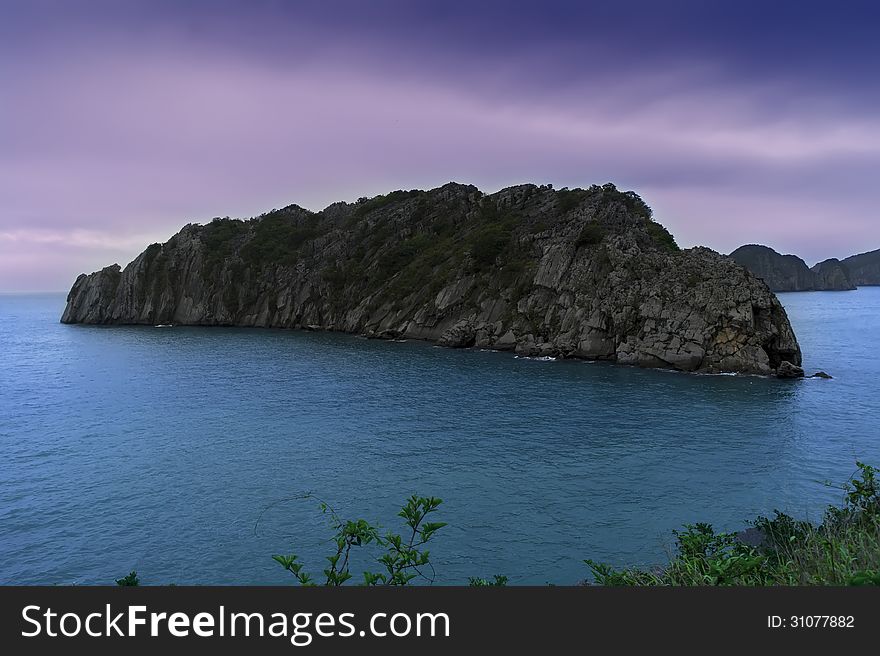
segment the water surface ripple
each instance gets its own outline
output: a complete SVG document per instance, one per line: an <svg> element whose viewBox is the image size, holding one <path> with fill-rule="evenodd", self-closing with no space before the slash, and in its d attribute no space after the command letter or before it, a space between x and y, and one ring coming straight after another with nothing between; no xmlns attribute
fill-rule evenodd
<svg viewBox="0 0 880 656"><path fill-rule="evenodd" d="M396 526L398 505L412 492L444 498L441 519L449 522L431 549L439 583L462 583L471 575L507 574L513 583L572 583L586 576L585 557L622 564L661 562L667 555L670 531L686 522L707 520L724 529L740 528L748 518L777 509L814 516L841 493L821 483L849 477L857 457L880 464L878 428L880 288L861 288L856 292L780 294L804 350L806 369L830 371L835 380L780 381L755 377L700 376L573 361L536 361L493 352L448 350L417 342L392 343L336 334L250 329L63 326L58 323L64 295L1 295L0 306L0 582L8 584L105 584L135 568L146 583L289 584L290 578L270 557L294 548L316 574L323 568L329 532L315 501L293 500L270 506L254 531L259 514L276 500L312 492L344 513Z"/></svg>

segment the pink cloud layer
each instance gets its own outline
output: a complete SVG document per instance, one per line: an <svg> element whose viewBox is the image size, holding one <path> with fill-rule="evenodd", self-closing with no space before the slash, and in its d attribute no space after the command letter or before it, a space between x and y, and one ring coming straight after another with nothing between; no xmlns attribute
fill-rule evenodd
<svg viewBox="0 0 880 656"><path fill-rule="evenodd" d="M375 62L359 64L352 53L338 52L323 60L310 59L290 68L268 68L217 53L128 49L124 56L108 57L74 53L47 56L30 63L28 76L18 75L17 63L0 64L4 95L0 127L0 289L64 289L79 274L116 261L125 264L150 241L167 238L184 223L220 215L248 216L293 202L318 210L331 202L403 188L430 188L451 180L476 184L487 191L525 181L578 187L609 180L640 192L683 245L705 244L725 252L743 243L760 242L816 260L880 247L880 230L874 215L873 173L880 159L880 120L839 116L820 103L784 118L762 119L758 110L775 91L758 86L720 89L700 84L712 75L703 67L675 70L551 94L494 92L496 76L508 82L515 71L503 66L486 68L484 79L471 73L458 82L452 77L386 76Z"/></svg>

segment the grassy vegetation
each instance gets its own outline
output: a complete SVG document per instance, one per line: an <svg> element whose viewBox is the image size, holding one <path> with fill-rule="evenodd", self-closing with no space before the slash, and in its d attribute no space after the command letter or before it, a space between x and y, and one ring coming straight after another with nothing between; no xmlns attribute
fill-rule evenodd
<svg viewBox="0 0 880 656"><path fill-rule="evenodd" d="M556 199L558 204L559 212L564 214L572 210L584 201L584 200L590 193L583 189L573 189L563 188L556 192Z"/></svg>
<svg viewBox="0 0 880 656"><path fill-rule="evenodd" d="M680 249L671 233L662 225L653 221L648 221L646 228L648 233L657 245L668 250L675 252L679 251Z"/></svg>
<svg viewBox="0 0 880 656"><path fill-rule="evenodd" d="M398 190L386 194L377 196L369 199L365 198L359 198L355 212L355 217L360 218L375 210L380 209L390 204L417 197L424 195L426 192L419 190ZM425 206L420 205L417 209L417 211L425 212Z"/></svg>
<svg viewBox="0 0 880 656"><path fill-rule="evenodd" d="M585 561L598 584L613 586L717 586L728 585L751 586L798 585L880 585L880 483L877 479L877 468L858 462L858 475L844 485L845 498L843 507L829 506L819 524L794 519L778 510L773 518L759 517L752 523L761 539L758 545L745 544L736 534L715 532L711 525L703 523L686 526L684 530L675 532L676 552L666 567L650 569L632 568L618 569L590 560Z"/></svg>
<svg viewBox="0 0 880 656"><path fill-rule="evenodd" d="M389 298L397 303L418 290L427 289L428 295L434 295L447 284L457 267L453 239L446 238L435 242L419 253L394 281L388 291Z"/></svg>
<svg viewBox="0 0 880 656"><path fill-rule="evenodd" d="M430 277L432 270L451 255L458 254L468 261L471 273L483 273L497 264L508 265L513 258L529 256L518 252L517 238L542 232L554 226L559 217L523 215L523 207L503 205L488 196L482 200L475 215L465 220L455 220L465 208L432 199L427 192L416 190L399 190L388 194L358 200L347 227L355 228L353 238L364 247L364 254L378 263L369 283L376 287L402 271ZM242 267L257 267L279 264L292 267L301 257L301 251L306 242L322 235L329 229L321 213L309 213L295 205L279 210L274 210L252 221L217 218L203 228L201 238L206 247L205 268L212 271L230 258L239 260ZM599 244L623 213L646 219L648 233L656 243L671 250L679 250L673 238L662 226L651 221L651 210L635 192L621 192L611 183L584 189L563 189L555 193L560 216L585 203L597 214L597 221L584 227L577 239L578 246ZM359 219L376 211L410 199L407 223L414 231L408 238L387 250L387 245L399 237L402 225L395 215L379 213L377 220L368 226ZM434 253L423 259L438 243L443 243L445 257L439 258ZM328 277L338 283L341 279L339 272L328 272ZM363 262L362 275L372 262Z"/></svg>
<svg viewBox="0 0 880 656"><path fill-rule="evenodd" d="M576 247L600 244L607 233L607 227L601 221L614 220L614 208L622 208L627 215L642 218L649 236L656 245L669 251L676 252L680 250L672 235L660 224L653 221L653 211L634 191L620 191L611 182L604 185L594 185L587 189L563 189L557 192L557 200L560 213L566 213L587 200L595 203L598 221L586 224L576 240ZM607 217L602 215L609 212Z"/></svg>
<svg viewBox="0 0 880 656"><path fill-rule="evenodd" d="M235 239L247 233L248 226L244 221L236 219L232 219L228 218L215 218L202 229L200 236L208 251L211 252L217 252L229 247L234 243Z"/></svg>
<svg viewBox="0 0 880 656"><path fill-rule="evenodd" d="M646 217L649 233L656 242L673 250L678 248L664 227L649 222L650 210L634 192L621 192L612 184L581 189L563 189L556 193L559 215L532 212L527 205L528 198L512 200L483 197L478 206L435 198L420 190L400 190L368 199L359 199L345 225L351 232L340 235L351 255L344 260L328 262L318 270L335 307L341 311L349 304L370 296L375 307L386 305L399 310L413 300L413 294L425 290L422 301L434 295L452 280L466 274L481 276L482 283L503 292L508 288L517 287L513 300L522 293L520 281L536 263L532 235L553 228L564 214L584 204L598 219L585 225L576 240L578 247L601 244L607 235L619 229L616 224L627 219L624 215ZM293 205L249 221L218 218L202 228L201 237L205 247L205 271L215 276L225 264L237 281L249 275L258 277L260 268L278 265L291 267L311 257L310 242L332 230L331 221L325 221L322 213L311 213ZM224 303L234 313L250 301L231 288L224 294ZM399 212L379 211L402 202ZM370 214L370 222L360 220Z"/></svg>
<svg viewBox="0 0 880 656"><path fill-rule="evenodd" d="M427 234L417 234L392 246L381 258L378 263L379 269L385 276L392 276L408 266L422 253L432 246L432 240Z"/></svg>
<svg viewBox="0 0 880 656"><path fill-rule="evenodd" d="M290 266L296 263L300 248L306 241L320 235L318 225L321 218L319 214L312 214L305 218L293 217L282 211L268 214L255 222L252 237L241 249L241 256L247 263L255 265L270 264L282 264Z"/></svg>
<svg viewBox="0 0 880 656"><path fill-rule="evenodd" d="M202 228L200 237L205 246L206 256L205 265L208 270L212 270L221 264L225 258L231 255L240 239L248 233L248 224L242 220L226 218L216 218Z"/></svg>
<svg viewBox="0 0 880 656"><path fill-rule="evenodd" d="M318 213L303 215L299 208L271 211L252 222L218 217L202 228L200 237L206 248L206 266L209 270L215 268L232 255L244 241L239 252L244 264L255 266L281 264L290 266L296 263L301 246L307 241L321 235L320 224L322 215Z"/></svg>
<svg viewBox="0 0 880 656"><path fill-rule="evenodd" d="M470 587L503 587L507 586L509 580L508 577L501 575L494 575L493 579L489 579L477 577L471 577L468 579Z"/></svg>
<svg viewBox="0 0 880 656"><path fill-rule="evenodd" d="M517 211L501 210L493 200L487 198L481 203L477 226L466 236L465 247L470 253L473 274L480 272L493 266L499 258L508 259L502 256L510 254L515 232L522 220Z"/></svg>
<svg viewBox="0 0 880 656"><path fill-rule="evenodd" d="M119 579L114 580L118 586L125 587L132 587L139 586L140 582L139 578L136 571L131 571L129 574Z"/></svg>
<svg viewBox="0 0 880 656"><path fill-rule="evenodd" d="M502 223L490 223L476 230L470 237L470 252L477 270L492 266L511 241L512 231Z"/></svg>
<svg viewBox="0 0 880 656"><path fill-rule="evenodd" d="M380 219L362 239L363 246L355 257L361 264L360 275L352 277L347 274L347 280L364 280L363 293L371 294L390 281L375 303L389 301L398 309L412 293L425 289L428 296L435 294L449 282L450 277L461 271L463 263L467 262L466 272L481 274L489 270L500 260L502 272L492 280L506 280L524 270L526 255L517 251L515 235L521 219L515 210L500 210L494 201L484 200L474 220L457 224L453 217L461 210L452 207L447 210L433 208L430 225L422 226L413 221L427 218L429 203L421 196L407 223L418 231L386 249L385 244L394 240L400 227L387 217ZM391 202L388 197L361 201L361 207L375 208ZM412 197L423 192L395 192L395 199ZM340 281L338 271L327 271L325 277L329 281Z"/></svg>
<svg viewBox="0 0 880 656"><path fill-rule="evenodd" d="M601 243L605 236L605 229L599 224L595 222L591 222L584 225L584 226L575 242L575 246L579 248L584 246L595 245Z"/></svg>
<svg viewBox="0 0 880 656"><path fill-rule="evenodd" d="M621 191L612 183L607 183L603 185L592 185L587 191L588 197L595 197L598 202L598 209L601 211L607 209L615 204L623 205L628 214L640 217L647 220L651 220L653 215L652 210L636 192L632 191Z"/></svg>

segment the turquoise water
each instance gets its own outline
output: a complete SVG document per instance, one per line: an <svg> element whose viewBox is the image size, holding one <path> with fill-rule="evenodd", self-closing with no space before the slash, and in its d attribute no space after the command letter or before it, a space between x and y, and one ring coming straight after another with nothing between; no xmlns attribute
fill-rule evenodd
<svg viewBox="0 0 880 656"><path fill-rule="evenodd" d="M135 568L145 583L284 584L291 578L270 559L273 553L297 551L317 575L324 566L329 531L315 500L282 500L311 492L347 516L362 516L394 528L398 506L412 492L444 498L439 519L448 521L431 550L438 583L459 583L474 575L508 574L512 583L573 583L586 576L585 557L625 564L661 562L668 552L670 531L686 522L708 520L725 529L739 529L748 518L777 508L814 517L841 493L821 482L840 482L852 473L856 457L879 464L880 288L861 288L856 292L780 294L800 340L807 370L826 369L835 380L783 381L753 377L700 376L571 361L536 361L493 352L446 350L422 343L372 341L346 335L251 329L64 326L58 323L64 295L0 295L0 583L105 584Z"/></svg>

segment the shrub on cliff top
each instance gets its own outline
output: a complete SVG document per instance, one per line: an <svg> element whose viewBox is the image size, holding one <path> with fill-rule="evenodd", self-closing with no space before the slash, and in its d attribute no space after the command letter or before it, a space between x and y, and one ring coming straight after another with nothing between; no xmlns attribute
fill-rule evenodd
<svg viewBox="0 0 880 656"><path fill-rule="evenodd" d="M248 224L243 221L226 217L214 219L203 227L200 233L200 239L205 246L206 254L206 264L208 268L212 268L221 263L224 258L231 254L239 239L248 233Z"/></svg>
<svg viewBox="0 0 880 656"><path fill-rule="evenodd" d="M647 221L646 228L648 233L656 244L661 247L674 252L680 251L680 249L671 233L662 225L653 221Z"/></svg>
<svg viewBox="0 0 880 656"><path fill-rule="evenodd" d="M359 198L356 205L355 216L359 218L373 211L394 203L420 196L427 193L421 190L398 190L382 195L371 198Z"/></svg>
<svg viewBox="0 0 880 656"><path fill-rule="evenodd" d="M636 192L632 191L621 191L612 183L608 183L601 185L592 185L588 190L588 195L598 198L600 210L606 208L613 203L619 203L623 205L629 214L643 218L648 220L652 219L653 214L652 210Z"/></svg>
<svg viewBox="0 0 880 656"><path fill-rule="evenodd" d="M254 223L253 236L241 249L241 255L244 260L254 265L273 264L293 265L296 261L299 249L306 241L319 235L318 225L321 215L313 214L304 219L290 216L283 212L268 214Z"/></svg>
<svg viewBox="0 0 880 656"><path fill-rule="evenodd" d="M564 214L570 211L579 205L587 196L589 192L583 189L572 189L564 188L556 192L556 197L558 206L560 213Z"/></svg>

